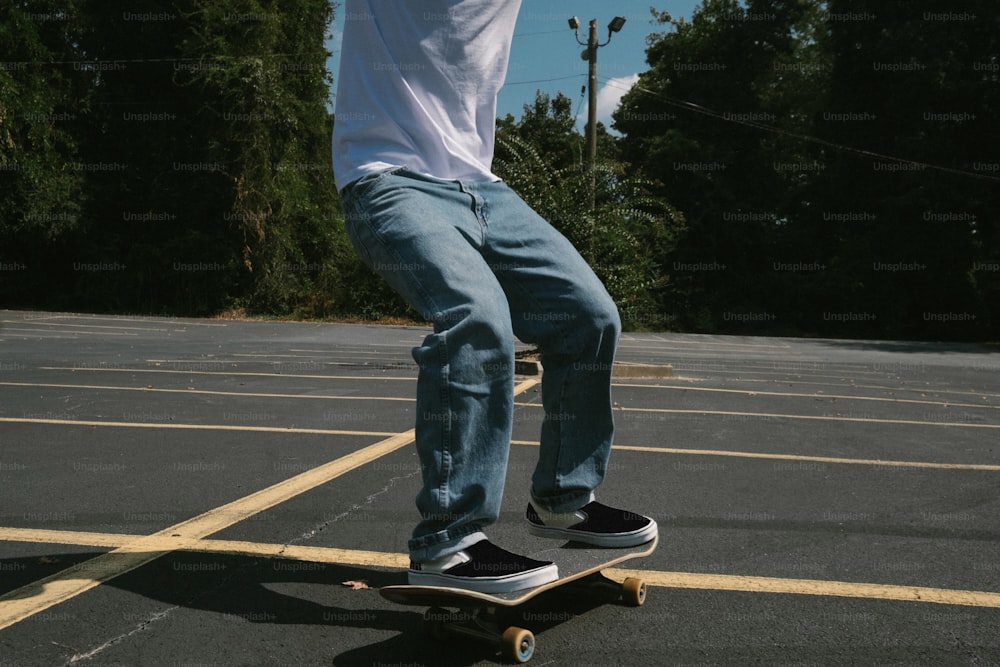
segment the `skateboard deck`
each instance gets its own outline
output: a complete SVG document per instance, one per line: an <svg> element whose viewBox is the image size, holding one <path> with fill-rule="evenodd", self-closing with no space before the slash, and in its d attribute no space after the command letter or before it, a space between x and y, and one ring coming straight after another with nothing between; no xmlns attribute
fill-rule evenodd
<svg viewBox="0 0 1000 667"><path fill-rule="evenodd" d="M630 548L599 548L572 542L565 543L528 554L534 559L554 562L558 566L559 579L538 586L507 593L488 594L459 588L415 585L398 585L382 587L378 590L385 599L404 605L430 607L424 616L425 627L431 637L442 640L450 634L459 634L487 640L499 645L504 657L519 663L527 662L534 652L535 638L530 630L517 627L504 628L498 623L497 610L516 607L548 591L574 583L617 591L620 601L629 606L640 606L645 602L646 586L641 579L629 578L621 584L602 575L600 571L625 561L650 555L656 548L659 539L655 538L649 542Z"/></svg>

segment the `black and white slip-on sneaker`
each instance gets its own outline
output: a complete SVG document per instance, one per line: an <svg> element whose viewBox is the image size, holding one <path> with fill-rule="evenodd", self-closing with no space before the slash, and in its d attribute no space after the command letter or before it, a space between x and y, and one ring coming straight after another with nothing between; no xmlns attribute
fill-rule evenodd
<svg viewBox="0 0 1000 667"><path fill-rule="evenodd" d="M529 532L535 536L569 540L606 548L638 546L656 538L658 530L656 522L651 518L620 509L612 508L594 501L575 512L565 513L554 513L538 510L529 502L526 517L529 524Z"/></svg>
<svg viewBox="0 0 1000 667"><path fill-rule="evenodd" d="M491 594L510 592L542 585L558 579L558 568L553 562L540 561L512 553L494 545L487 540L483 540L465 549L437 560L420 563L411 561L407 582L412 585L451 587Z"/></svg>

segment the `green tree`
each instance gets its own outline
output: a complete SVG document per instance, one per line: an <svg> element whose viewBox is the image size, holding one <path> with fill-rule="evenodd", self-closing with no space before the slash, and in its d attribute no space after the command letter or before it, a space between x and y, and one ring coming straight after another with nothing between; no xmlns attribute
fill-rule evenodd
<svg viewBox="0 0 1000 667"><path fill-rule="evenodd" d="M625 135L620 142L624 159L661 185L663 194L685 214L689 229L666 265L671 274L673 308L685 328L707 331L726 330L729 322L774 324L773 298L782 277L770 269L781 253L780 239L790 211L798 205L801 191L812 181L816 152L762 126L790 133L806 131L811 121L808 107L822 99L823 68L815 48L807 48L795 37L814 33L815 7L804 0L749 1L746 7L734 0L706 0L689 22L673 19L665 12L654 12L654 18L670 30L650 36L647 57L650 68L624 98L614 117L614 127ZM796 256L782 260L801 262Z"/></svg>
<svg viewBox="0 0 1000 667"><path fill-rule="evenodd" d="M4 184L0 234L7 264L35 266L36 255L44 289L21 301L66 308L210 314L234 305L256 312L324 316L353 302L354 290L343 277L357 274L357 262L345 238L330 167L327 54L323 40L335 6L327 0L180 0L135 8L90 0L58 3L35 0L3 6L6 65L0 72L0 130Z"/></svg>
<svg viewBox="0 0 1000 667"><path fill-rule="evenodd" d="M650 37L647 56L650 67L614 116L625 159L662 184L662 192L688 216L689 230L669 260L675 303L687 328L709 331L749 331L892 337L983 337L996 320L997 195L995 146L998 132L996 70L998 6L975 1L958 12L940 10L932 1L799 0L706 0L688 23L654 10L654 18L671 29Z"/></svg>
<svg viewBox="0 0 1000 667"><path fill-rule="evenodd" d="M996 145L1000 145L1000 113L997 81L1000 13L997 3L972 1L953 11L928 0L829 0L830 17L828 32L833 64L829 106L817 123L817 134L834 143L879 153L878 157L847 151L831 152L824 181L816 184L815 198L823 203L808 222L834 251L829 261L839 276L840 309L876 314L874 330L883 336L951 338L985 337L998 320L998 271L975 270L977 266L991 266L1000 255L997 213L1000 207ZM854 214L839 225L828 220L844 213Z"/></svg>
<svg viewBox="0 0 1000 667"><path fill-rule="evenodd" d="M523 105L523 113L518 121L510 114L497 122L497 135L501 140L509 136L517 136L540 152L553 167L560 169L582 164L584 147L582 138L574 129L576 121L573 114L573 101L560 92L554 98L541 91L537 91L534 103Z"/></svg>
<svg viewBox="0 0 1000 667"><path fill-rule="evenodd" d="M183 90L203 101L195 114L205 139L205 162L218 165L229 189L225 214L241 237L242 266L248 271L252 285L240 301L253 312L323 316L340 307L343 297L338 268L350 256L343 234L329 160L329 134L332 127L326 107L330 82L325 65L327 54L323 46L324 29L332 17L332 5L324 0L301 1L277 0L250 2L233 0L197 0L187 18L191 28L179 48L185 63L206 63L205 67L192 67L189 74L175 79Z"/></svg>
<svg viewBox="0 0 1000 667"><path fill-rule="evenodd" d="M624 164L603 158L595 169L596 196L591 197L592 173L579 162L583 138L575 130L568 99L561 95L552 101L539 92L534 105L525 105L525 113L517 124L509 118L501 121L494 170L530 205L568 238L595 270L618 305L625 325L631 328L663 328L670 323L663 318L661 300L665 279L657 258L665 256L672 247L683 225L683 219L667 202L651 193L651 182L626 174Z"/></svg>
<svg viewBox="0 0 1000 667"><path fill-rule="evenodd" d="M54 289L53 254L46 248L64 243L80 225L82 206L85 196L85 173L80 167L79 146L74 132L82 115L86 113L86 91L91 78L88 72L73 71L62 64L74 58L73 44L79 33L72 19L77 2L38 0L31 2L6 3L0 6L0 265L0 300L11 305L29 305Z"/></svg>
<svg viewBox="0 0 1000 667"><path fill-rule="evenodd" d="M81 30L75 67L92 73L93 81L88 97L90 110L78 135L89 195L79 234L72 252L73 273L67 278L66 307L133 312L170 312L197 315L212 314L225 306L240 280L237 238L224 218L229 185L204 151L208 140L198 115L205 100L189 93L176 82L185 72L179 44L191 27L184 4L171 3L149 10L92 1L81 4L76 21Z"/></svg>

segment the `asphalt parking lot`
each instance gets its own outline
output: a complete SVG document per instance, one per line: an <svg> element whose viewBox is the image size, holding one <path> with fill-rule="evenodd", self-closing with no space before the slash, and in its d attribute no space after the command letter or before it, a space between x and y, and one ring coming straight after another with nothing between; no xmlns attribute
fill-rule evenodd
<svg viewBox="0 0 1000 667"><path fill-rule="evenodd" d="M378 596L377 587L402 582L419 473L412 444L416 369L409 353L427 331L419 327L175 319L0 311L0 667L47 665L490 665L500 661L493 647L467 641L436 643L422 634L420 609L395 605ZM660 546L652 556L625 564L616 577L638 570L652 586L641 609L554 596L525 614L537 633L536 665L1000 665L1000 349L977 345L626 333L619 348L621 365L672 365L670 377L619 377L615 382L617 444L601 499L646 511L660 523ZM519 376L515 428L503 515L490 536L503 545L527 544L521 520L542 415L538 376Z"/></svg>

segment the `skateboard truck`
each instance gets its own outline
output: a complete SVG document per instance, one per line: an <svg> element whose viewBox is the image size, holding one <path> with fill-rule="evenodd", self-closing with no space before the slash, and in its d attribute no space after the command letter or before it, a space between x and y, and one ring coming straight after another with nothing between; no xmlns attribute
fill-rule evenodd
<svg viewBox="0 0 1000 667"><path fill-rule="evenodd" d="M534 635L529 629L513 626L504 626L499 617L499 607L482 604L453 611L441 606L434 606L426 611L423 618L425 631L428 636L437 641L447 640L449 634L460 635L492 643L498 647L504 659L519 664L526 663L532 658L536 643ZM637 607L644 603L646 595L646 586L643 580L631 577L620 584L598 573L572 582L578 585L585 585L589 588L604 588L616 591L619 601L628 606Z"/></svg>

